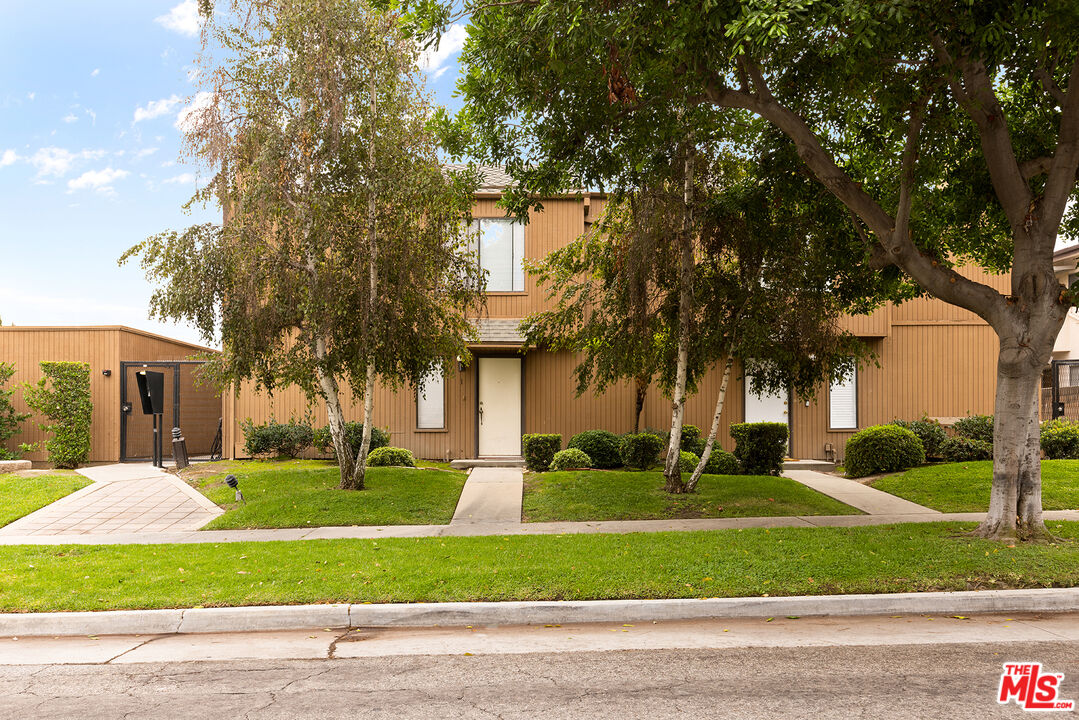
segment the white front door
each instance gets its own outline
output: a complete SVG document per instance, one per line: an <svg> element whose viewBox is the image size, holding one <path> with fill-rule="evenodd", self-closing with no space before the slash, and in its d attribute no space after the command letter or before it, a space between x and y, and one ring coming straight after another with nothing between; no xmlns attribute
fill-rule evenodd
<svg viewBox="0 0 1079 720"><path fill-rule="evenodd" d="M510 456L517 457L521 455L522 390L521 359L510 357L506 358L480 357L478 361L479 386L478 391L479 434L478 445L479 456Z"/></svg>
<svg viewBox="0 0 1079 720"><path fill-rule="evenodd" d="M749 423L762 422L776 422L788 424L788 393L758 395L754 394L751 388L751 377L745 376L745 422Z"/></svg>

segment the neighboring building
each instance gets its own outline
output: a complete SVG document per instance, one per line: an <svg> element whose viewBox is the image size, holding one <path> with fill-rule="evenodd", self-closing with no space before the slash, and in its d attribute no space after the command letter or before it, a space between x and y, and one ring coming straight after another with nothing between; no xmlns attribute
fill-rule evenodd
<svg viewBox="0 0 1079 720"><path fill-rule="evenodd" d="M1053 360L1079 360L1079 309L1073 307L1069 312L1054 347ZM1054 255L1054 268L1058 281L1066 287L1070 287L1079 277L1079 243L1058 251Z"/></svg>
<svg viewBox="0 0 1079 720"><path fill-rule="evenodd" d="M567 439L578 431L600 428L623 434L633 428L635 395L627 384L598 395L575 396L572 353L536 350L522 353L518 322L529 314L548 307L547 291L523 270L522 258L538 260L579 236L601 211L605 198L597 193L543 200L543 211L530 214L528 225L513 224L495 204L510 178L493 170L478 194L473 214L481 236L479 262L489 273L486 315L476 320L481 340L471 347L474 359L469 367L453 367L430 379L423 391L379 389L375 399L375 424L390 429L392 443L431 459L519 456L521 433L555 432ZM791 455L802 458L842 456L845 440L858 429L900 418L936 417L945 422L972 413L993 412L998 344L994 331L976 315L937 300L919 299L846 320L846 328L866 341L877 356L845 384L821 388L813 402L751 395L736 372L723 415L719 442L729 450L733 444L725 428L733 422L768 420L787 422L791 429ZM297 390L280 391L273 396L254 392L249 384L224 398L225 456L244 457L239 421L302 418L309 412L305 398ZM686 420L708 431L720 376L714 371L701 382L699 392L688 400ZM641 428L666 429L670 421L670 401L651 389L642 416ZM963 272L1007 293L1009 277L968 269ZM343 397L350 420L362 418L362 405L347 390ZM310 409L317 426L327 422L323 407Z"/></svg>
<svg viewBox="0 0 1079 720"><path fill-rule="evenodd" d="M1054 346L1052 363L1044 377L1041 401L1042 418L1049 418L1059 414L1062 406L1064 416L1079 421L1079 309L1073 307L1068 314ZM1057 251L1054 255L1054 268L1058 281L1068 288L1079 279L1079 243ZM1058 410L1054 415L1054 403Z"/></svg>
<svg viewBox="0 0 1079 720"><path fill-rule="evenodd" d="M40 361L79 361L89 364L93 407L90 462L111 462L150 458L152 454L152 418L142 414L134 375L142 369L164 373L165 429L163 447L165 457L171 457L171 427L180 426L191 456L208 455L219 427L222 404L220 396L209 387L197 384L194 373L200 363L189 360L195 355L214 351L200 346L121 326L69 327L0 327L0 362L14 363L17 370L10 383L35 383L42 375ZM22 432L6 443L14 450L19 444L42 441L47 437L38 427L41 417L32 417L22 424ZM13 396L16 411L27 412L20 389ZM24 456L27 460L44 461L46 452L39 450Z"/></svg>

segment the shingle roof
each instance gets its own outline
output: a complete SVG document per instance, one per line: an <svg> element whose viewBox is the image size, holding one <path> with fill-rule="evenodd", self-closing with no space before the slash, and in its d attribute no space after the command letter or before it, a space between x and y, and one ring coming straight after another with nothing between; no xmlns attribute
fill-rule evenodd
<svg viewBox="0 0 1079 720"><path fill-rule="evenodd" d="M477 192L500 192L506 188L515 185L514 181L502 166L481 165L476 168L480 174L481 182ZM458 164L447 164L445 167L452 170L462 170L466 168L466 165Z"/></svg>
<svg viewBox="0 0 1079 720"><path fill-rule="evenodd" d="M476 318L471 321L476 327L481 344L493 343L498 344L520 344L524 342L524 338L519 329L520 319L510 318Z"/></svg>

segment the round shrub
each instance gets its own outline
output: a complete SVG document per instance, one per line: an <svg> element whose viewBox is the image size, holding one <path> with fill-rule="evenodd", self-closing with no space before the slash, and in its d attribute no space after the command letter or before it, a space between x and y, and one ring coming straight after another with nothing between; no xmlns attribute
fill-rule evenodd
<svg viewBox="0 0 1079 720"><path fill-rule="evenodd" d="M993 453L992 444L983 441L960 436L947 439L942 445L941 452L944 459L951 462L962 462L992 459Z"/></svg>
<svg viewBox="0 0 1079 720"><path fill-rule="evenodd" d="M778 476L781 471L789 430L787 425L783 423L760 422L733 424L729 426L729 433L736 443L734 454L741 464L745 474Z"/></svg>
<svg viewBox="0 0 1079 720"><path fill-rule="evenodd" d="M574 435L567 444L567 448L575 448L581 450L592 459L593 467L607 469L619 467L622 463L620 455L620 438L607 430L589 430Z"/></svg>
<svg viewBox="0 0 1079 720"><path fill-rule="evenodd" d="M917 435L922 442L927 458L941 458L941 446L947 438L947 434L938 421L929 419L925 414L921 419L908 421L904 420L893 420L892 424L909 429Z"/></svg>
<svg viewBox="0 0 1079 720"><path fill-rule="evenodd" d="M691 424L683 424L682 430L681 443L682 449L700 456L703 452L705 444L705 439L701 437L701 431L699 427Z"/></svg>
<svg viewBox="0 0 1079 720"><path fill-rule="evenodd" d="M415 459L411 451L401 448L386 446L372 450L369 454L367 460L367 465L376 467L385 466L415 467Z"/></svg>
<svg viewBox="0 0 1079 720"><path fill-rule="evenodd" d="M692 473L696 468L699 463L700 457L694 453L683 450L679 454L679 468L680 472L685 473L687 472Z"/></svg>
<svg viewBox="0 0 1079 720"><path fill-rule="evenodd" d="M354 456L358 455L362 444L363 428L363 423L348 421L344 426L346 442L351 446ZM326 425L314 431L313 436L313 445L322 453L332 455L336 454L329 426ZM386 431L374 426L371 431L369 451L389 445L390 437Z"/></svg>
<svg viewBox="0 0 1079 720"><path fill-rule="evenodd" d="M535 472L543 472L548 470L554 456L561 448L562 438L561 434L523 434L522 439L522 453L528 470Z"/></svg>
<svg viewBox="0 0 1079 720"><path fill-rule="evenodd" d="M643 469L647 469L655 465L664 446L664 441L659 436L649 433L639 433L635 434L628 434L622 438L620 446L620 455L621 461L625 466Z"/></svg>
<svg viewBox="0 0 1079 720"><path fill-rule="evenodd" d="M561 471L571 469L586 469L592 467L592 459L584 452L576 448L568 448L554 454L553 458L550 464L550 471Z"/></svg>
<svg viewBox="0 0 1079 720"><path fill-rule="evenodd" d="M1079 423L1071 421L1065 418L1061 418L1041 423L1041 447L1047 459L1079 459Z"/></svg>
<svg viewBox="0 0 1079 720"><path fill-rule="evenodd" d="M994 417L987 415L975 415L959 419L953 424L953 430L956 435L993 445Z"/></svg>
<svg viewBox="0 0 1079 720"><path fill-rule="evenodd" d="M705 473L721 475L737 475L742 473L741 465L736 457L731 453L725 451L717 447L714 447L705 466Z"/></svg>
<svg viewBox="0 0 1079 720"><path fill-rule="evenodd" d="M895 425L880 425L867 428L854 434L846 443L844 464L849 477L860 477L873 474L893 472L923 464L925 460L925 451L920 439L912 430Z"/></svg>
<svg viewBox="0 0 1079 720"><path fill-rule="evenodd" d="M290 419L288 423L279 423L273 419L262 425L255 425L249 419L240 423L245 437L245 449L251 456L270 455L281 457L295 458L302 454L313 442L314 434L309 424Z"/></svg>

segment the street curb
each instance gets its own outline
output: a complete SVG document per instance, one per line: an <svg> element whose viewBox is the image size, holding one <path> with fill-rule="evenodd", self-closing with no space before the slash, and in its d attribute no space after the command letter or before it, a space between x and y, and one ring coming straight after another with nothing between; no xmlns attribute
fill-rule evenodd
<svg viewBox="0 0 1079 720"><path fill-rule="evenodd" d="M27 636L159 634L285 630L310 628L476 626L666 621L717 618L788 616L845 616L911 614L957 614L1079 611L1079 588L1051 588L1045 589L743 598L509 602L473 602L394 604L337 604L92 612L0 614L0 637Z"/></svg>

